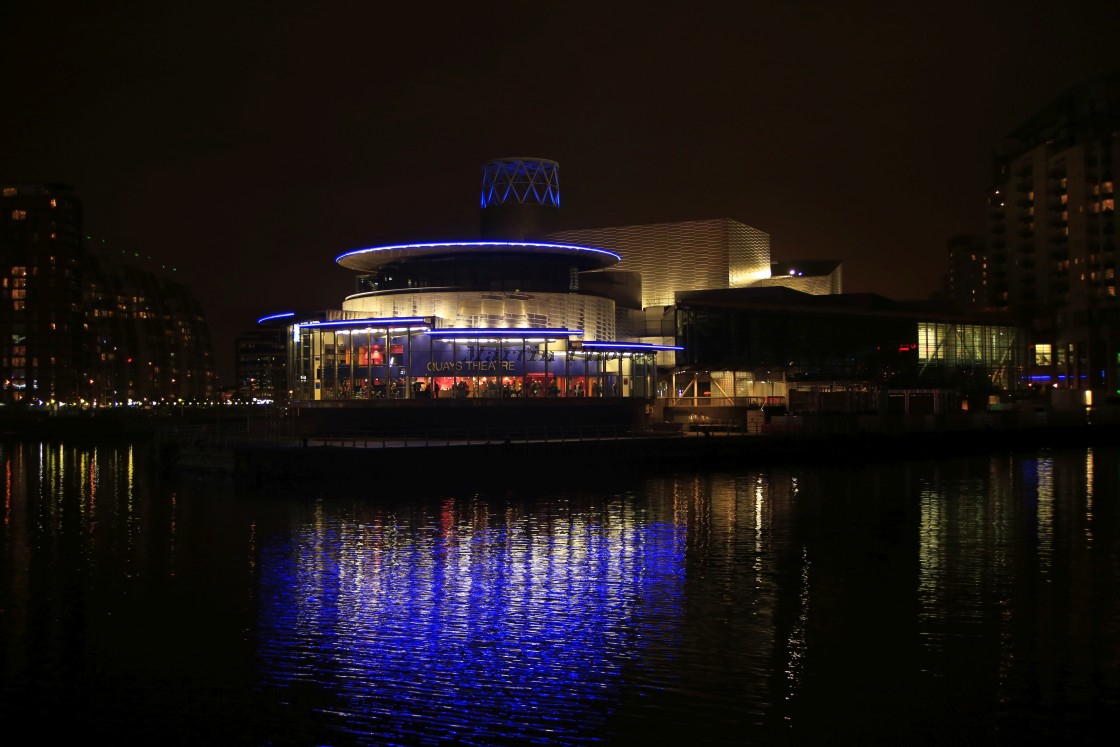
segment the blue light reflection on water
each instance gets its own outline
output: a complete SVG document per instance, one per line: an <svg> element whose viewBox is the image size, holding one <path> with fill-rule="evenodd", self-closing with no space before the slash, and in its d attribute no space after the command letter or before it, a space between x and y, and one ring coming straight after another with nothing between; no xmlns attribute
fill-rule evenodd
<svg viewBox="0 0 1120 747"><path fill-rule="evenodd" d="M823 468L800 466L643 476L609 491L597 483L577 490L535 486L517 497L494 489L456 500L420 495L384 496L363 487L324 485L321 492L247 491L210 480L163 480L140 448L0 443L4 494L0 538L0 720L11 734L29 728L47 742L100 741L118 744L579 744L595 741L617 744L1108 744L1120 703L1120 451L1116 447Z"/></svg>
<svg viewBox="0 0 1120 747"><path fill-rule="evenodd" d="M620 697L628 668L639 667L644 648L667 640L679 629L686 535L679 524L635 520L617 505L614 514L575 513L542 519L513 508L494 516L482 505L461 507L449 500L434 514L399 525L393 516L378 524L326 520L305 526L263 548L259 637L262 676L273 686L308 684L332 694L317 706L328 722L379 744L418 738L466 743L522 742L577 743L595 741Z"/></svg>

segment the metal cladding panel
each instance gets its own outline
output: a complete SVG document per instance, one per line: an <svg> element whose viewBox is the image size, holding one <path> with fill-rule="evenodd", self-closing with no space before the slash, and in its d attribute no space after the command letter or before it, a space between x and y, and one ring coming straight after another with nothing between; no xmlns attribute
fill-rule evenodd
<svg viewBox="0 0 1120 747"><path fill-rule="evenodd" d="M434 291L426 292L356 296L346 299L343 304L343 310L377 318L437 316L443 319L448 328L546 328L583 329L585 339L607 341L615 340L615 305L612 300L600 297L560 293Z"/></svg>
<svg viewBox="0 0 1120 747"><path fill-rule="evenodd" d="M800 277L777 276L754 283L754 287L783 287L788 288L812 295L828 295L841 293L841 287L840 268L834 272L827 275L808 276Z"/></svg>
<svg viewBox="0 0 1120 747"><path fill-rule="evenodd" d="M549 234L550 240L589 241L620 254L623 258L614 269L637 271L642 274L642 307L672 305L677 291L737 287L770 276L769 234L729 219L710 220L574 230Z"/></svg>
<svg viewBox="0 0 1120 747"><path fill-rule="evenodd" d="M729 273L729 287L746 287L759 280L769 278L771 263L769 234L758 229L732 221L728 221Z"/></svg>

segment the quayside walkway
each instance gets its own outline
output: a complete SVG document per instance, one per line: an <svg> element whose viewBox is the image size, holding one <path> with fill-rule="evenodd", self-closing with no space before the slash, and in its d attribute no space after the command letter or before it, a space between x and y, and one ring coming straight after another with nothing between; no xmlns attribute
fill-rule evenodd
<svg viewBox="0 0 1120 747"><path fill-rule="evenodd" d="M256 483L375 479L379 483L397 480L414 483L461 482L464 475L516 476L585 474L634 473L706 465L720 467L800 461L815 464L829 461L841 464L903 458L925 458L1008 449L1096 445L1120 442L1120 423L1088 421L1084 418L1031 418L978 419L937 421L878 421L878 428L847 429L834 423L816 423L752 433L726 428L631 429L616 425L554 428L429 429L415 432L351 431L300 435L193 428L162 434L158 440L167 466L173 470L221 473Z"/></svg>

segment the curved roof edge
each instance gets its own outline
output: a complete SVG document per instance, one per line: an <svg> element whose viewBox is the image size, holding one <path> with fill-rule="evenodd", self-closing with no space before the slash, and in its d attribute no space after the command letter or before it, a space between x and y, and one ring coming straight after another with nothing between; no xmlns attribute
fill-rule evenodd
<svg viewBox="0 0 1120 747"><path fill-rule="evenodd" d="M521 251L526 254L538 253L583 258L590 268L601 269L615 264L621 260L621 255L601 248L571 244L524 241L463 241L454 242L411 243L369 247L348 251L336 257L335 262L344 268L360 271L370 271L389 262L423 257L472 253L491 253Z"/></svg>

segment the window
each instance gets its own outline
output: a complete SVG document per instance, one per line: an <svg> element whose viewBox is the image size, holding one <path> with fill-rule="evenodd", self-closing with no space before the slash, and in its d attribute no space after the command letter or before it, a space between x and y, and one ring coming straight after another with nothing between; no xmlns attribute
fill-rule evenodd
<svg viewBox="0 0 1120 747"><path fill-rule="evenodd" d="M27 216L27 212L24 210L17 210L12 210L11 216L12 220L25 220Z"/></svg>
<svg viewBox="0 0 1120 747"><path fill-rule="evenodd" d="M17 189L13 187L4 187L3 190L3 196L8 197L17 196Z"/></svg>
<svg viewBox="0 0 1120 747"><path fill-rule="evenodd" d="M1035 345L1035 365L1044 366L1051 365L1052 361L1052 347L1050 343L1040 343Z"/></svg>

